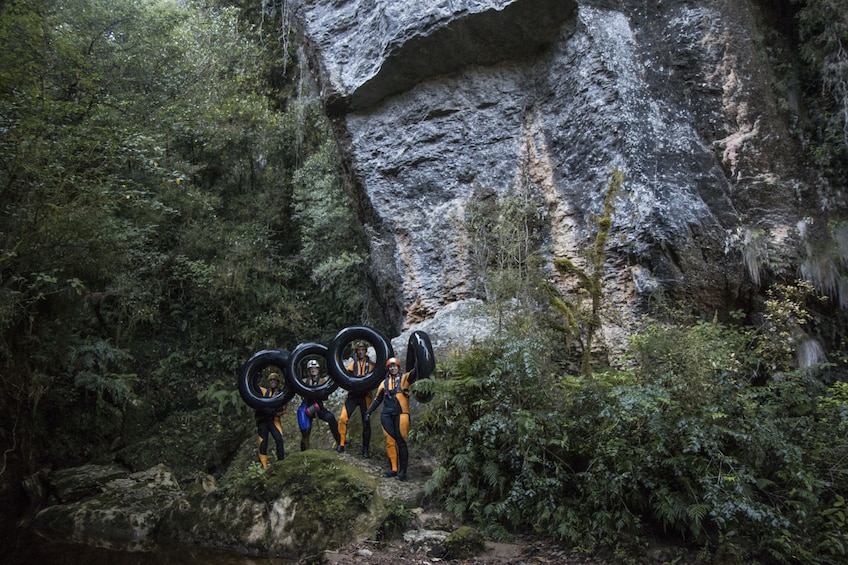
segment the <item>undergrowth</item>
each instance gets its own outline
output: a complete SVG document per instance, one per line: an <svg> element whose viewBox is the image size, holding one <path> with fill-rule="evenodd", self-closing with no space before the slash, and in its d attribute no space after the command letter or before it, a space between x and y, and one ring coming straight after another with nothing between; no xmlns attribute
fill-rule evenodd
<svg viewBox="0 0 848 565"><path fill-rule="evenodd" d="M630 555L654 535L672 538L704 555L734 556L735 562L838 563L848 558L845 501L848 479L848 385L841 382L828 386L818 377L820 368L792 369L789 350L782 360L771 333L781 312L799 312L776 302L769 313L771 323L758 329L710 320L696 323L645 321L643 331L632 337L631 354L618 369L581 376L546 374L539 370L541 353L530 339L506 339L485 343L439 365L443 378L435 380L441 402L432 404L420 433L442 449L439 466L425 488L460 517L473 522L492 539L507 539L518 532L550 536L583 551L611 550Z"/></svg>

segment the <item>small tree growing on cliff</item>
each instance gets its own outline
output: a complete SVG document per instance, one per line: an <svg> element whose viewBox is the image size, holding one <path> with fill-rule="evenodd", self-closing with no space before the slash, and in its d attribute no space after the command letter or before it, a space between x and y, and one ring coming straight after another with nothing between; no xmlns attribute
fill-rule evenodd
<svg viewBox="0 0 848 565"><path fill-rule="evenodd" d="M515 314L524 310L515 307L516 303L531 303L538 302L535 292L541 279L539 268L541 261L538 253L546 234L546 209L536 186L527 180L509 194L500 197L489 187L475 186L474 196L469 200L463 223L469 239L469 256L474 284L480 284L479 290L489 305L496 309L499 322L503 322L507 312Z"/></svg>
<svg viewBox="0 0 848 565"><path fill-rule="evenodd" d="M601 311L603 295L603 267L606 256L606 246L609 239L613 214L615 213L614 200L618 195L624 178L623 172L616 167L612 174L604 199L603 216L592 216L597 228L594 244L587 254L588 263L585 269L576 265L568 258L556 258L553 263L558 272L565 276L576 277L578 284L576 297L572 299L562 294L552 283L548 284L552 303L556 309L564 315L567 335L580 341L582 353L581 358L581 374L588 375L591 368L591 354L595 334L601 327Z"/></svg>

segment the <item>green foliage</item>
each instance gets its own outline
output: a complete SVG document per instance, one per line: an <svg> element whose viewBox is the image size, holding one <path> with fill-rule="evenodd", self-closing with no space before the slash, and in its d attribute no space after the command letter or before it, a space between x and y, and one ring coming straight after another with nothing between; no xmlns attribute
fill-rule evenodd
<svg viewBox="0 0 848 565"><path fill-rule="evenodd" d="M562 295L552 283L548 285L552 303L565 319L565 328L570 338L579 340L582 352L581 371L582 375L588 375L591 369L591 359L595 334L601 329L601 312L603 304L603 285L604 265L613 217L615 210L614 201L619 196L624 177L619 168L614 169L604 199L603 216L593 218L597 228L594 244L587 254L588 265L582 268L567 258L554 259L554 266L561 275L577 279L575 296L571 298Z"/></svg>
<svg viewBox="0 0 848 565"><path fill-rule="evenodd" d="M800 281L793 285L778 284L768 289L765 304L764 321L757 344L757 356L769 365L770 370L779 371L791 368L795 360L795 351L802 332L799 330L814 318L806 306L808 300L817 298L811 283ZM827 297L818 297L823 302Z"/></svg>
<svg viewBox="0 0 848 565"><path fill-rule="evenodd" d="M363 232L358 222L351 198L342 185L339 172L340 168L335 144L328 141L295 172L293 179L294 219L299 227L302 242L301 257L311 272L311 279L318 291L309 297L309 311L318 328L326 328L335 331L347 325L359 322L357 315L363 311L366 291L363 286L368 269L367 246Z"/></svg>
<svg viewBox="0 0 848 565"><path fill-rule="evenodd" d="M402 501L396 500L388 500L386 507L386 515L380 524L377 529L376 538L379 541L390 540L398 537L408 530L414 518L414 514Z"/></svg>
<svg viewBox="0 0 848 565"><path fill-rule="evenodd" d="M847 245L845 243L844 222L847 200L848 158L848 52L845 47L848 43L848 0L791 0L797 7L797 39L802 59L809 66L803 69L802 84L806 84L801 132L811 160L827 182L819 185L814 198L831 219L813 224L807 221L805 239L806 257L801 267L802 275L816 286L819 291L833 297L843 309L848 308L848 297L845 290Z"/></svg>
<svg viewBox="0 0 848 565"><path fill-rule="evenodd" d="M528 340L497 342L472 348L470 354L444 364L446 380L440 383L440 397L445 396L447 401L437 407L424 424L427 434L443 447L448 464L439 467L425 487L429 493L439 493L450 511L477 522L487 535L497 538L509 538L508 527L541 526L551 513L542 509L550 504L554 495L546 490L549 482L544 473L549 470L555 475L562 471L556 452L562 449L561 422L554 416L549 391L551 384L541 371L545 355L537 342ZM529 520L530 508L539 509L539 515ZM464 435L454 434L455 429L467 429Z"/></svg>
<svg viewBox="0 0 848 565"><path fill-rule="evenodd" d="M468 249L472 275L469 283L473 292L483 297L504 331L508 332L528 323L521 314L539 314L542 297L542 245L547 235L546 207L539 187L526 180L504 196L499 196L490 188L476 185L466 207L463 225L468 235Z"/></svg>
<svg viewBox="0 0 848 565"><path fill-rule="evenodd" d="M728 326L715 321L697 321L690 325L671 322L663 322L646 318L643 331L630 337L631 349L630 354L637 363L636 373L640 376L657 375L686 375L687 389L696 394L707 393L712 382L731 375L742 380L753 374L755 369L749 351L755 339L755 329L736 326Z"/></svg>
<svg viewBox="0 0 848 565"><path fill-rule="evenodd" d="M627 370L574 377L544 378L525 360L537 357L521 342L482 345L457 358L444 361L445 381L437 381L441 402L433 406L424 423L427 436L443 450L440 464L425 488L462 518L471 520L490 537L505 538L516 532L534 532L561 539L582 550L615 549L624 556L639 548L647 537L661 531L713 554L748 554L761 561L835 563L845 559L844 505L848 448L845 384L826 387L808 369L773 371L761 386L750 378L773 355L759 344L772 339L776 328L805 320L804 293L780 288L769 314L769 326L759 333L753 328L702 321L688 324L647 320L643 331L634 336Z"/></svg>
<svg viewBox="0 0 848 565"><path fill-rule="evenodd" d="M217 381L197 394L198 400L202 403L210 405L215 408L217 414L221 415L230 412L237 413L245 417L249 416L250 410L242 399L239 390L233 387L231 382Z"/></svg>
<svg viewBox="0 0 848 565"><path fill-rule="evenodd" d="M836 142L843 146L843 150L848 147L848 86L848 54L845 49L848 39L848 22L845 17L848 12L848 3L844 0L792 0L801 5L797 17L801 39L801 53L805 60L819 70L821 77L821 87L830 95L833 113L831 117Z"/></svg>
<svg viewBox="0 0 848 565"><path fill-rule="evenodd" d="M488 299L499 298L499 288L487 286L486 278L489 272L508 271L518 275L519 280L525 279L532 273L532 257L537 251L545 234L545 222L543 202L536 186L530 185L517 187L511 194L506 194L502 198L486 187L475 185L475 193L469 201L465 214L465 227L469 234L471 260L475 274L481 278ZM508 293L508 297L515 295L514 291Z"/></svg>
<svg viewBox="0 0 848 565"><path fill-rule="evenodd" d="M322 246L357 241L359 223L353 215L337 214L330 205L345 207L326 122L319 105L286 86L300 82L293 52L285 52L273 20L264 20L258 6L228 7L226 2L191 1L22 0L4 6L0 27L0 226L0 424L22 437L9 438L29 464L48 440L54 455L68 462L107 455L127 435L120 427L129 405L138 402L164 421L171 412L188 413L207 402L220 414L245 412L235 393L235 371L254 350L286 347L339 328L328 322L358 317L364 302L361 263L368 261L365 246L336 246L321 264ZM293 229L295 208L302 218L330 213L335 236L325 241ZM55 441L53 428L76 432L73 446ZM303 306L317 296L318 320ZM280 78L281 59L293 73ZM280 98L283 85L292 99Z"/></svg>
<svg viewBox="0 0 848 565"><path fill-rule="evenodd" d="M122 350L103 340L95 340L94 342L81 344L70 352L68 359L71 365L69 373L73 375L75 387L86 393L92 393L100 399L105 397L118 406L129 399L132 393L132 386L136 379L137 375L126 373L115 373L115 369L128 369L131 365L131 357L126 351Z"/></svg>

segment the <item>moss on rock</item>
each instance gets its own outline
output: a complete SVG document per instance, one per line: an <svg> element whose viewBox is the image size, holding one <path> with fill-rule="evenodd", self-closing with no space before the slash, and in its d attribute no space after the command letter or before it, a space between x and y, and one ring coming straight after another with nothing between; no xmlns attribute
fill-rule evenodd
<svg viewBox="0 0 848 565"><path fill-rule="evenodd" d="M377 478L341 460L334 451L310 450L295 453L263 470L257 465L251 466L247 472L229 481L220 489L212 493L196 492L185 497L169 509L158 530L160 540L228 549L245 553L297 557L319 553L327 549L334 549L362 538L372 537L386 512L386 505L376 493Z"/></svg>
<svg viewBox="0 0 848 565"><path fill-rule="evenodd" d="M67 503L50 506L37 513L32 522L34 531L49 539L87 544L100 547L134 550L145 547L149 540L148 534L156 527L163 512L181 497L181 490L167 467L160 465L132 475L110 467L85 466L57 473L57 479L67 491L82 492L85 485L97 484L97 494Z"/></svg>
<svg viewBox="0 0 848 565"><path fill-rule="evenodd" d="M472 557L482 552L485 548L485 542L481 534L473 528L468 526L461 526L446 537L444 544L448 557L452 559L464 559Z"/></svg>

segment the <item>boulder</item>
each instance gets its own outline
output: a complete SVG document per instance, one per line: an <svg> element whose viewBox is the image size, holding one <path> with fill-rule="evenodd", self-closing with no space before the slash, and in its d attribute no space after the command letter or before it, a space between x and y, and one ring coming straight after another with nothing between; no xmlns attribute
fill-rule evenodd
<svg viewBox="0 0 848 565"><path fill-rule="evenodd" d="M63 541L120 550L139 550L148 547L151 542L151 535L163 513L183 493L170 471L162 464L144 471L131 474L116 468L87 465L83 467L59 471L48 478L51 487L71 501L46 507L37 513L30 524L34 532L53 541Z"/></svg>
<svg viewBox="0 0 848 565"><path fill-rule="evenodd" d="M50 475L51 494L55 495L61 503L70 503L102 493L107 484L116 479L125 478L131 473L128 469L115 465L102 465L90 464L74 468L57 470Z"/></svg>
<svg viewBox="0 0 848 565"><path fill-rule="evenodd" d="M166 465L157 465L143 472L131 473L116 467L91 465L54 472L46 478L49 489L66 497L60 502L39 510L30 522L31 532L54 542L76 544L125 551L152 551L162 545L181 545L254 555L279 556L292 559L336 548L373 536L388 511L384 496L396 495L378 487L378 471L364 470L347 462L332 450L309 450L292 454L263 470L256 463L223 488L210 475L198 474L182 487ZM420 493L420 489L408 487L403 493ZM418 500L414 497L405 500L412 505Z"/></svg>

